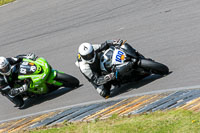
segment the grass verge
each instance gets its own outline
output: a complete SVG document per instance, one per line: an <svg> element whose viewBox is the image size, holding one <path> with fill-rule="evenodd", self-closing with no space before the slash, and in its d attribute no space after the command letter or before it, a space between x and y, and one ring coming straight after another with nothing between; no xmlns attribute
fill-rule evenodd
<svg viewBox="0 0 200 133"><path fill-rule="evenodd" d="M52 127L43 127L39 129L36 129L28 131L24 131L22 132L37 133L64 133L68 132L73 133L123 133L200 133L200 113L184 110L172 110L170 111L158 111L156 112L137 115L135 115L119 117L117 115L113 115L113 116L105 120L101 120L97 119L93 121L89 122L80 122L74 123L64 122L60 124L56 125Z"/></svg>
<svg viewBox="0 0 200 133"><path fill-rule="evenodd" d="M14 2L16 0L0 0L0 6L11 2Z"/></svg>

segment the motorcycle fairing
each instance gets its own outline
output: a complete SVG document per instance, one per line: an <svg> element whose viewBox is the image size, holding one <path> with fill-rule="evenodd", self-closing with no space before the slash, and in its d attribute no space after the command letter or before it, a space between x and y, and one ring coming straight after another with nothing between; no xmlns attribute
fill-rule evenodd
<svg viewBox="0 0 200 133"><path fill-rule="evenodd" d="M115 49L113 53L112 62L112 64L116 65L123 64L125 59L125 55L126 56L124 52L122 50L116 49Z"/></svg>
<svg viewBox="0 0 200 133"><path fill-rule="evenodd" d="M52 84L57 86L61 86L64 84L60 82L54 80L58 72L60 73L64 73L63 72L57 71L51 68L48 63L44 58L39 58L35 61L29 59L25 59L24 57L23 62L29 62L27 63L21 64L25 65L21 68L26 68L28 69L30 73L23 74L19 74L18 79L22 80L27 79L31 79L31 83L30 83L28 91L33 93L40 94L44 94L48 92L47 84ZM35 67L33 72L33 67L31 70L31 66L34 66L37 68L35 70Z"/></svg>
<svg viewBox="0 0 200 133"><path fill-rule="evenodd" d="M32 67L30 66L34 64L37 67L35 71L31 73L27 73L26 75L22 74L19 74L18 79L22 80L27 79L31 79L31 83L30 83L28 91L39 94L47 93L48 90L46 85L45 82L47 78L48 77L50 72L50 68L47 62L44 58L39 58L35 61L29 59L25 59L24 57L22 65L23 64L23 65L27 64L27 69ZM42 70L38 74L37 68L39 68L40 66ZM27 63L23 62L28 62L28 65ZM22 68L24 68L23 66Z"/></svg>
<svg viewBox="0 0 200 133"><path fill-rule="evenodd" d="M58 72L60 73L64 73L63 72L57 71L53 69L51 69L51 72L47 80L47 83L52 84L59 86L62 86L64 84L60 82L59 82L53 79L56 77L56 76Z"/></svg>
<svg viewBox="0 0 200 133"><path fill-rule="evenodd" d="M129 45L128 43L124 43L121 47L124 51L124 53L125 51L127 55L133 57L134 58L138 58L138 56L136 54L136 50Z"/></svg>
<svg viewBox="0 0 200 133"><path fill-rule="evenodd" d="M117 49L110 48L106 50L103 54L100 59L100 67L102 71L107 72L111 71L112 66L115 65L119 65L124 63L126 55L122 50L118 49Z"/></svg>
<svg viewBox="0 0 200 133"><path fill-rule="evenodd" d="M19 72L20 75L24 75L37 74L41 72L42 70L42 68L38 65L35 64L31 62L24 61L24 63L23 61L20 65Z"/></svg>

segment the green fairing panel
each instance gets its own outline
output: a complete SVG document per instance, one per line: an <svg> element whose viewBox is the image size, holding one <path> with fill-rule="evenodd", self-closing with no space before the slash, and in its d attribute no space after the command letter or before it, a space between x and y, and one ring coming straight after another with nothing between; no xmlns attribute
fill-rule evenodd
<svg viewBox="0 0 200 133"><path fill-rule="evenodd" d="M39 94L43 94L48 92L48 89L46 85L46 81L50 73L50 68L47 61L43 58L39 58L35 61L28 59L23 59L24 62L28 62L33 63L37 66L40 66L42 67L42 71L44 71L40 74L36 74L26 75L19 75L18 78L22 80L27 78L32 80L31 85L30 83L29 89L28 91ZM38 68L40 67L36 67Z"/></svg>
<svg viewBox="0 0 200 133"><path fill-rule="evenodd" d="M53 69L52 69L50 74L47 80L47 81L49 84L53 84L58 86L62 86L64 84L62 83L61 83L53 79L56 77L56 73L59 71L57 71Z"/></svg>

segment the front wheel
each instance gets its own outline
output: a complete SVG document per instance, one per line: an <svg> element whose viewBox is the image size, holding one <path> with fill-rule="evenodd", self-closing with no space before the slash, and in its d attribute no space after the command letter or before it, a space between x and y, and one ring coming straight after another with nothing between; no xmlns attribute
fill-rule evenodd
<svg viewBox="0 0 200 133"><path fill-rule="evenodd" d="M152 73L161 75L165 75L169 74L169 68L165 65L154 61L150 59L141 59L139 63L139 66Z"/></svg>
<svg viewBox="0 0 200 133"><path fill-rule="evenodd" d="M64 73L60 73L58 72L55 78L55 80L60 82L64 84L65 87L74 87L72 88L77 87L79 86L79 80L76 78L70 75Z"/></svg>

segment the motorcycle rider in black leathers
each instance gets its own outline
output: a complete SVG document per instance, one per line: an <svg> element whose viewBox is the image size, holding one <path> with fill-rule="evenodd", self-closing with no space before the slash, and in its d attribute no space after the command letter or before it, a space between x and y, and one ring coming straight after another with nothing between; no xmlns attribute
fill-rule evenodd
<svg viewBox="0 0 200 133"><path fill-rule="evenodd" d="M114 72L112 72L108 74L103 74L100 68L100 58L104 51L108 49L111 46L118 46L124 41L122 40L117 40L119 41L111 40L107 40L107 41L101 44L93 44L93 45L89 43L82 43L79 47L78 51L78 55L77 59L76 64L79 68L81 72L93 85L101 96L105 98L109 98L110 95L111 83L116 77ZM133 64L131 63L127 64L118 69L122 71L124 70L121 70L128 67L132 67Z"/></svg>
<svg viewBox="0 0 200 133"><path fill-rule="evenodd" d="M9 100L15 104L15 106L20 108L23 107L24 103L24 101L20 94L26 92L28 88L28 84L30 84L26 81L18 80L18 76L19 68L20 63L23 59L24 58L35 60L37 58L34 53L33 55L31 52L31 54L23 55L19 55L15 57L8 58L2 57L0 57L0 91L2 94L2 95L6 96ZM16 83L21 86L15 87Z"/></svg>

